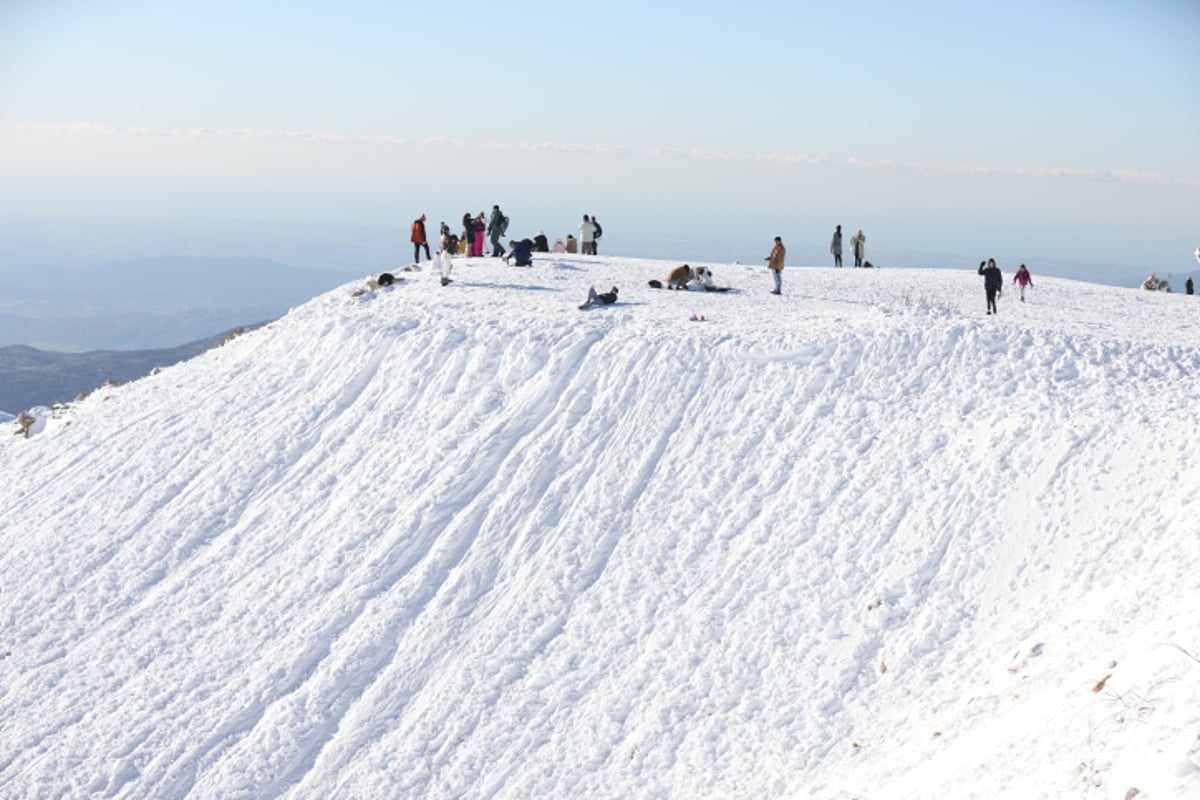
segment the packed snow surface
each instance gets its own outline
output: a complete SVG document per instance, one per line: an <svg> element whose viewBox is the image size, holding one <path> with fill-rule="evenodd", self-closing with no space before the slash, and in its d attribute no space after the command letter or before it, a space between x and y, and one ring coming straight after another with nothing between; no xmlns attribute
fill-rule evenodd
<svg viewBox="0 0 1200 800"><path fill-rule="evenodd" d="M427 266L386 289L362 292L367 275L205 355L43 416L31 437L0 436L0 796L7 798L1127 798L1200 798L1200 305L1195 298L1040 277L1022 303L1010 283L991 317L975 270L787 268L778 298L764 265L710 265L728 294L650 289L675 263L555 254L518 269L495 259L457 260L448 286ZM589 289L620 288L618 304L578 311Z"/></svg>

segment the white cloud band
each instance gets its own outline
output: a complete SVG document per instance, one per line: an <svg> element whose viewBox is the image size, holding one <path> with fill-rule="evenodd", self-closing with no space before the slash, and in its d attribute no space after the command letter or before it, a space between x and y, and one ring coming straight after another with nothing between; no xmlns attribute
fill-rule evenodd
<svg viewBox="0 0 1200 800"><path fill-rule="evenodd" d="M0 123L0 135L43 137L78 137L124 139L152 139L195 142L210 141L255 143L270 142L288 142L336 145L463 148L583 155L689 159L704 161L757 162L790 165L830 165L869 169L892 169L942 174L1027 177L1049 179L1067 179L1170 186L1200 187L1200 178L1177 177L1135 170L1087 169L1051 167L1002 166L981 164L949 164L904 160L833 157L803 153L745 153L695 148L656 147L640 148L612 145L591 145L538 142L473 140L445 137L416 138L388 135L231 128L158 128L90 123L54 124Z"/></svg>

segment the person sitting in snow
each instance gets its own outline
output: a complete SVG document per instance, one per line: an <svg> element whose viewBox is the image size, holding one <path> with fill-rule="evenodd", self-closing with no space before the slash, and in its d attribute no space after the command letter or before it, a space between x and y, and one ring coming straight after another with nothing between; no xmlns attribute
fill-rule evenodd
<svg viewBox="0 0 1200 800"><path fill-rule="evenodd" d="M580 306L581 310L598 305L609 305L616 302L618 294L618 288L614 285L608 293L597 294L594 287L590 287L588 298L584 304Z"/></svg>
<svg viewBox="0 0 1200 800"><path fill-rule="evenodd" d="M706 267L694 268L694 278L688 283L687 288L693 291L717 291L718 289L714 282L712 273L710 269Z"/></svg>
<svg viewBox="0 0 1200 800"><path fill-rule="evenodd" d="M539 230L533 241L533 251L536 252L546 253L550 252L550 249L547 238L543 231Z"/></svg>

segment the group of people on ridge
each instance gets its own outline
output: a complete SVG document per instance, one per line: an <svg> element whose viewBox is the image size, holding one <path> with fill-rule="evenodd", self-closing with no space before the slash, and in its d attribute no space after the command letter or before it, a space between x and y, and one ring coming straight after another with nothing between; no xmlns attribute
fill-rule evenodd
<svg viewBox="0 0 1200 800"><path fill-rule="evenodd" d="M483 211L476 217L464 213L462 241L466 242L466 253L472 256L482 256L484 233L491 235L492 257L500 257L519 266L531 266L533 252L576 253L574 236L568 235L566 245L559 239L552 249L544 233L540 230L533 239L510 240L507 252L499 240L507 231L509 220L495 204L490 218L485 224ZM997 313L996 298L1002 293L1003 277L993 258L979 263L978 274L984 278L988 316ZM776 236L770 254L764 259L773 276L774 286L770 294L782 295L782 273L785 265L786 249L780 236ZM582 254L597 255L597 242L603 230L594 216L585 214L579 229ZM414 261L419 263L421 249L425 251L426 259L431 259L425 228L426 214L413 222L411 239L414 246ZM864 266L865 236L860 229L850 240L856 268ZM1012 282L1020 288L1020 301L1025 302L1025 288L1034 286L1026 265L1020 264ZM617 298L617 286L607 293L597 294L593 288L586 303L581 308L614 303ZM441 249L450 253L459 252L458 239L443 221L441 225ZM830 247L837 268L842 266L842 226L837 224Z"/></svg>
<svg viewBox="0 0 1200 800"><path fill-rule="evenodd" d="M491 257L514 258L518 266L527 266L531 261L530 253L537 252L581 253L594 255L598 253L597 243L602 234L602 227L595 216L585 214L579 228L579 240L569 233L565 242L558 238L552 248L544 232L539 231L535 237L509 242L510 255L500 241L508 231L509 219L496 203L488 217L482 210L476 217L469 212L462 216L462 234L455 235L444 221L440 227L440 250L453 254L462 254L472 257L483 257L485 234L491 239ZM414 262L419 264L422 249L427 260L432 260L425 223L428 218L423 213L412 225L410 239L414 247Z"/></svg>

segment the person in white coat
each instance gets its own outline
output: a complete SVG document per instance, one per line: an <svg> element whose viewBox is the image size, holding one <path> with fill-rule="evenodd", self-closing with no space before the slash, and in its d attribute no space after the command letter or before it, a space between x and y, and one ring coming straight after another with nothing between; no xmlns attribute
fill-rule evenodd
<svg viewBox="0 0 1200 800"><path fill-rule="evenodd" d="M865 236L861 228L851 239L851 246L855 261L855 267L862 267L865 254Z"/></svg>
<svg viewBox="0 0 1200 800"><path fill-rule="evenodd" d="M579 227L581 250L581 254L595 254L595 225L591 221L588 215L584 214L582 222Z"/></svg>

